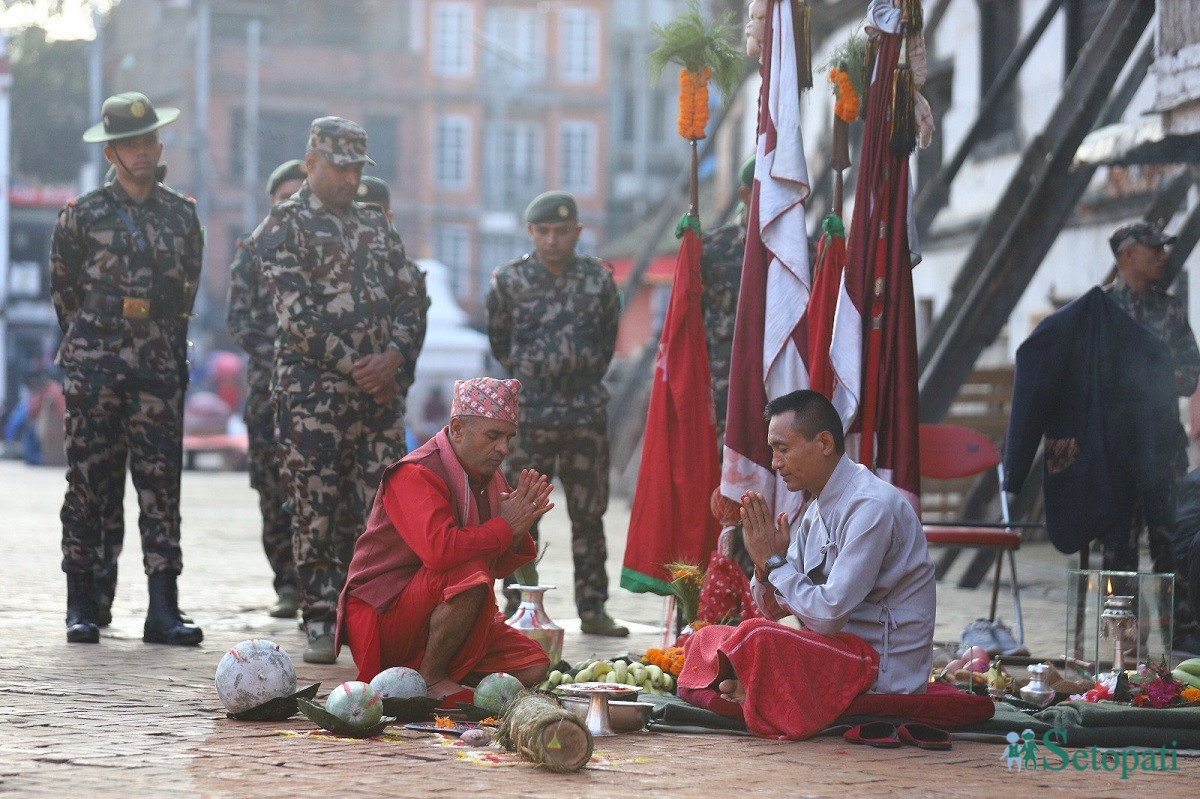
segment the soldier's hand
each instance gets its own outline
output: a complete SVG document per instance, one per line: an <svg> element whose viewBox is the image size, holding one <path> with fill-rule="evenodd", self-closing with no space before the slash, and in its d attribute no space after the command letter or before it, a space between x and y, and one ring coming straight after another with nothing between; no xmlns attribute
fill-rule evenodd
<svg viewBox="0 0 1200 799"><path fill-rule="evenodd" d="M500 501L500 515L509 524L513 531L513 549L519 548L520 539L529 531L533 524L555 506L547 500L553 488L548 479L534 470L526 469L521 472L517 485L511 493L503 494Z"/></svg>
<svg viewBox="0 0 1200 799"><path fill-rule="evenodd" d="M396 371L403 361L403 357L396 350L388 349L381 353L370 354L363 356L352 365L351 375L361 388L372 394L384 388L389 384L394 385Z"/></svg>
<svg viewBox="0 0 1200 799"><path fill-rule="evenodd" d="M398 388L394 381L386 384L378 390L370 393L371 397L380 405L390 405L398 393Z"/></svg>

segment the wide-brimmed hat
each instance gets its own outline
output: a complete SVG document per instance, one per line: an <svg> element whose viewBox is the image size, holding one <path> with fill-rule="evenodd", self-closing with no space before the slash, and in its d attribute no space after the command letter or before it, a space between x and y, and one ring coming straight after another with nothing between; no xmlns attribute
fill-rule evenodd
<svg viewBox="0 0 1200 799"><path fill-rule="evenodd" d="M83 133L82 140L87 143L97 143L138 136L155 130L176 120L180 113L179 109L166 107L156 110L149 99L141 92L126 92L111 96L104 101L102 108L102 121L90 127Z"/></svg>

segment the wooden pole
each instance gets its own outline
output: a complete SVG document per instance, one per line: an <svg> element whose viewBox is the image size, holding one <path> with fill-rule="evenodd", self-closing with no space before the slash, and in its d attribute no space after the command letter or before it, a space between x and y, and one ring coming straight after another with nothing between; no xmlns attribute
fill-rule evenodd
<svg viewBox="0 0 1200 799"><path fill-rule="evenodd" d="M698 195L699 189L698 166L699 162L698 149L698 139L691 139L691 163L690 186L690 200L689 215L695 219L699 220Z"/></svg>

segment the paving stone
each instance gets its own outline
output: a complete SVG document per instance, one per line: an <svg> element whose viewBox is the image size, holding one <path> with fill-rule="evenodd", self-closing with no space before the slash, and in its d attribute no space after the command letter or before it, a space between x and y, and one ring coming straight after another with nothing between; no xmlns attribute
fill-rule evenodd
<svg viewBox="0 0 1200 799"><path fill-rule="evenodd" d="M480 765L458 760L464 749L436 745L429 736L405 731L398 741L338 742L281 735L313 729L302 716L272 725L227 720L211 682L217 663L230 646L249 636L270 638L293 653L300 683L322 682L321 694L357 673L347 652L332 666L307 665L298 658L305 642L294 621L265 616L274 597L257 530L257 504L244 473L185 472L182 509L185 570L180 580L180 602L207 631L201 647L178 648L141 643L141 625L147 597L137 543L134 491L127 490L126 517L131 524L111 626L97 645L68 645L64 640L65 584L60 568L57 516L64 488L62 472L0 460L5 556L0 562L0 794L29 797L74 795L91 797L260 795L353 796L515 796L682 795L815 796L882 795L943 797L1059 794L1194 796L1200 761L1179 759L1179 772L1139 773L1122 782L1119 774L1067 771L1011 774L1002 766L1000 744L957 741L952 752L868 749L833 738L786 742L714 734L638 733L599 740L596 749L612 760L572 775L553 774L525 765ZM606 518L609 544L610 614L635 626L628 640L580 635L573 605L568 521L563 508L552 510L542 529L550 548L541 569L543 581L560 587L547 595L547 610L568 631L563 653L570 660L640 651L659 644L662 599L617 588L629 508L615 499ZM1038 543L1019 552L1028 643L1039 654L1053 655L1062 649L1067 558ZM950 581L939 585L937 638L954 642L964 625L986 612L991 590L961 591Z"/></svg>

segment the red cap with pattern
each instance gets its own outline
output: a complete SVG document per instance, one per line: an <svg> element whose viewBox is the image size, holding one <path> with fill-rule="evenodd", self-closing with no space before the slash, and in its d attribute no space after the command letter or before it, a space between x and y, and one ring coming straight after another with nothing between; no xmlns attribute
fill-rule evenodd
<svg viewBox="0 0 1200 799"><path fill-rule="evenodd" d="M506 421L516 425L518 421L518 393L520 389L520 382L515 379L498 379L490 377L479 377L466 380L455 381L452 402L451 416L475 416Z"/></svg>

